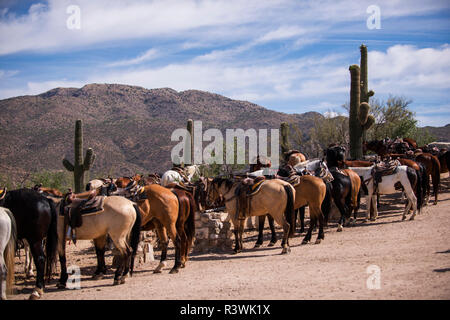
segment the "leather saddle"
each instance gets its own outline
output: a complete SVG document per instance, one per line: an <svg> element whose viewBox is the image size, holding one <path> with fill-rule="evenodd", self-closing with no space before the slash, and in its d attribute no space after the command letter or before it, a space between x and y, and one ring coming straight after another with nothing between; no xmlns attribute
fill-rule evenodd
<svg viewBox="0 0 450 320"><path fill-rule="evenodd" d="M239 220L243 220L250 215L251 203L251 197L259 191L263 183L266 179L263 175L255 178L250 177L246 177L241 180L237 187L235 191L236 201L236 213Z"/></svg>
<svg viewBox="0 0 450 320"><path fill-rule="evenodd" d="M68 225L72 228L78 228L82 226L82 216L88 214L97 213L103 211L104 202L105 196L97 196L97 190L92 190L90 191L77 194L71 193L67 194L64 198L63 208L63 214Z"/></svg>
<svg viewBox="0 0 450 320"><path fill-rule="evenodd" d="M398 160L390 160L392 161L381 162L375 165L372 170L371 173L374 181L374 185L376 189L378 185L378 184L382 182L382 177L385 176L391 175L396 173L398 168L401 164Z"/></svg>

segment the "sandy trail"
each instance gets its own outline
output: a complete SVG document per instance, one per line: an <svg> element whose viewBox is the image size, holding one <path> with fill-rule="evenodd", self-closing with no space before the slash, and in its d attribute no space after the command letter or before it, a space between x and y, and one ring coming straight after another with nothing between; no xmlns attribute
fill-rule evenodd
<svg viewBox="0 0 450 320"><path fill-rule="evenodd" d="M82 280L80 290L56 290L56 277L47 288L43 299L63 299L67 300L90 299L198 299L202 300L215 299L373 299L450 299L450 181L447 174L443 174L440 199L438 206L429 205L414 221L401 221L402 207L398 197L383 197L378 221L363 223L361 216L355 227L346 228L340 233L336 233L336 224L330 223L325 232L325 240L319 245L313 244L318 233L313 234L312 244L300 245L303 237L297 236L290 240L292 251L290 255L281 255L280 241L275 247L268 247L269 229L265 230L265 245L258 249L252 249L256 238L256 232L247 232L245 236L245 250L240 254L214 254L192 255L185 269L174 275L168 274L173 262L173 249L169 251L169 264L162 274L153 274L157 261L137 265L134 276L121 286L112 286L113 274L112 269L103 280L90 280L96 264L95 254L89 241L80 241L76 246L70 245L68 255L68 266L74 264L81 267ZM27 299L35 280L23 280L23 259L16 258L17 293L11 299ZM366 272L371 264L380 268L380 289L367 288L367 279L372 275ZM112 257L107 255L107 264L111 265ZM159 259L159 250L154 258Z"/></svg>

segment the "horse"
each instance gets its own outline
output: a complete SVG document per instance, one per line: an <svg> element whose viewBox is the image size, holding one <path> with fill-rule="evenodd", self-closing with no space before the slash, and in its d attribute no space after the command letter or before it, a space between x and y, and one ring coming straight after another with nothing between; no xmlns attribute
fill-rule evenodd
<svg viewBox="0 0 450 320"><path fill-rule="evenodd" d="M295 165L299 163L304 162L307 160L305 155L300 152L296 150L289 150L285 155L285 159L287 163L288 164L294 167Z"/></svg>
<svg viewBox="0 0 450 320"><path fill-rule="evenodd" d="M161 184L161 178L159 174L155 173L151 174L148 174L148 175L141 178L140 182L142 182L142 185L159 184Z"/></svg>
<svg viewBox="0 0 450 320"><path fill-rule="evenodd" d="M13 214L16 221L17 229L17 239L24 239L28 241L31 251L37 272L35 287L30 296L30 300L39 299L44 294L44 273L48 280L52 274L52 266L55 260L58 240L57 229L57 214L54 202L35 191L35 190L23 188L23 189L8 191L4 190L0 197L0 205L9 209ZM45 255L43 248L43 240L46 239L45 244Z"/></svg>
<svg viewBox="0 0 450 320"><path fill-rule="evenodd" d="M33 189L36 191L42 194L47 197L51 197L62 198L63 194L58 190L54 188L43 187L42 184L38 184L33 187Z"/></svg>
<svg viewBox="0 0 450 320"><path fill-rule="evenodd" d="M132 183L135 182L139 182L141 179L141 175L137 174L132 177L121 177L119 178L115 181L115 185L119 188L124 188L128 186Z"/></svg>
<svg viewBox="0 0 450 320"><path fill-rule="evenodd" d="M171 184L166 186L177 196L179 204L179 210L178 217L176 223L177 233L180 238L181 244L180 243L181 257L180 256L181 264L180 268L184 268L187 261L189 252L192 245L193 240L195 233L195 213L197 210L196 202L191 192L192 191L187 190L176 184Z"/></svg>
<svg viewBox="0 0 450 320"><path fill-rule="evenodd" d="M75 229L76 233L76 238L80 240L89 240L93 239L97 258L97 267L93 277L95 279L102 279L106 271L104 255L108 235L111 239L119 252L119 265L115 273L113 285L117 285L125 283L125 278L128 273L132 276L134 264L134 258L136 254L139 241L141 222L141 214L139 209L135 203L123 197L117 196L109 196L104 198L103 210L95 213L82 215L82 224ZM86 192L81 194L75 195L71 193L66 194L57 206L60 213L58 220L58 235L59 243L58 248L61 270L60 278L57 285L59 289L65 288L68 277L66 265L66 252L67 216L65 213L65 206L71 202L74 198L83 199L87 198L91 192Z"/></svg>
<svg viewBox="0 0 450 320"><path fill-rule="evenodd" d="M15 218L10 210L2 207L0 207L0 300L7 300L7 293L11 295L14 281L14 266L15 248L17 236L17 232Z"/></svg>
<svg viewBox="0 0 450 320"><path fill-rule="evenodd" d="M450 176L450 151L447 151L439 155L438 160L439 158L440 166L441 168L440 173L444 173L449 172L449 178Z"/></svg>
<svg viewBox="0 0 450 320"><path fill-rule="evenodd" d="M388 147L385 142L384 140L374 140L366 142L363 143L363 152L365 153L369 150L374 152L378 154L381 157L383 157L389 153Z"/></svg>
<svg viewBox="0 0 450 320"><path fill-rule="evenodd" d="M177 167L172 168L172 169L167 171L162 175L161 180L161 184L162 186L166 186L170 184L171 183L181 183L187 183L191 182L192 178L196 174L200 176L199 169L200 168L196 165L192 165L184 168L184 169Z"/></svg>
<svg viewBox="0 0 450 320"><path fill-rule="evenodd" d="M294 208L295 190L291 184L279 179L263 181L260 185L259 189L250 195L245 195L249 200L249 208L248 216L259 216L268 214L272 216L279 225L283 227L282 254L287 254L290 252L289 241L289 236L292 236L294 231ZM240 186L240 182L225 178L215 178L210 185L208 192L209 201L215 201L221 196L223 197L227 211L234 227L235 243L234 253L238 253L242 251L243 247L242 235L243 235L245 220L249 217L241 217L236 189Z"/></svg>
<svg viewBox="0 0 450 320"><path fill-rule="evenodd" d="M433 204L437 206L439 189L440 179L440 173L441 169L440 167L440 163L437 157L431 154L427 153L420 153L416 155L415 160L416 162L421 163L425 166L427 173L432 179L433 188L435 199ZM429 199L429 186L428 184L427 191L428 189L426 203L428 203Z"/></svg>
<svg viewBox="0 0 450 320"><path fill-rule="evenodd" d="M372 172L373 167L351 167L352 170L362 177L367 189L367 202L366 220L368 219L370 210L369 204L372 203L374 210L374 217L370 220L375 221L378 215L378 210L376 205L375 198L373 195L376 191L380 194L391 194L397 192L395 184L400 183L403 188L409 204L406 207L401 220L406 220L406 215L412 206L413 212L409 220L414 220L417 210L420 214L422 204L421 197L422 192L420 183L418 183L418 178L415 170L406 166L399 165L393 174L383 176L381 182L379 182L376 190L375 191L374 178ZM418 196L416 197L415 192Z"/></svg>
<svg viewBox="0 0 450 320"><path fill-rule="evenodd" d="M111 185L116 183L117 179L109 178L105 179L96 179L89 181L86 185L85 191L88 191L97 189L103 186Z"/></svg>
<svg viewBox="0 0 450 320"><path fill-rule="evenodd" d="M418 146L416 141L410 138L403 138L403 142L404 142L408 143L409 147L410 150L414 150L417 149Z"/></svg>
<svg viewBox="0 0 450 320"><path fill-rule="evenodd" d="M258 155L256 158L256 164L250 164L250 166L249 171L252 172L257 171L263 168L270 168L271 166L271 162L269 158L263 157L262 157Z"/></svg>

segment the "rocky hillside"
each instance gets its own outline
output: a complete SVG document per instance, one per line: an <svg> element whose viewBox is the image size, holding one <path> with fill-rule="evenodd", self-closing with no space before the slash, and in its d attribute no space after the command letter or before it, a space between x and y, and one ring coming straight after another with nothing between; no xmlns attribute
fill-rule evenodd
<svg viewBox="0 0 450 320"><path fill-rule="evenodd" d="M321 115L315 112L290 115L269 110L250 102L233 100L220 95L194 90L180 92L167 88L148 90L141 87L111 84L92 84L79 88L56 88L37 96L21 96L0 101L0 174L13 176L44 169L55 170L64 170L61 161L65 157L73 161L73 140L75 119L82 119L84 128L84 148L93 147L96 157L91 176L111 174L116 175L127 175L137 172L160 172L170 167L170 151L176 143L170 141L171 133L177 128L185 128L187 119L202 120L204 130L211 128L220 128L224 134L226 128L261 129L279 128L281 122L286 121L297 124L306 138L313 123L313 118Z"/></svg>

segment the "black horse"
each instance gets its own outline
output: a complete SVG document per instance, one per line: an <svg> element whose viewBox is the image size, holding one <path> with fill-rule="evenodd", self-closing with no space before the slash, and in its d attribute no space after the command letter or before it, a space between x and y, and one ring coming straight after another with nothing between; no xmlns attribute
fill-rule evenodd
<svg viewBox="0 0 450 320"><path fill-rule="evenodd" d="M339 170L340 165L345 159L345 148L341 146L332 146L334 147L327 148L324 153L327 165L334 179L331 183L332 192L331 193L336 206L340 212L341 216L339 223L338 231L340 231L342 226L344 225L344 219L350 219L353 209L351 197L352 185L350 177Z"/></svg>
<svg viewBox="0 0 450 320"><path fill-rule="evenodd" d="M48 280L51 276L53 263L55 263L58 238L57 233L57 213L53 202L34 190L25 188L6 192L6 196L0 201L0 205L9 209L13 214L15 218L17 226L17 239L27 239L37 271L36 286L29 299L39 299L43 293L44 285L44 273ZM45 255L43 244L45 238Z"/></svg>

